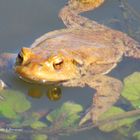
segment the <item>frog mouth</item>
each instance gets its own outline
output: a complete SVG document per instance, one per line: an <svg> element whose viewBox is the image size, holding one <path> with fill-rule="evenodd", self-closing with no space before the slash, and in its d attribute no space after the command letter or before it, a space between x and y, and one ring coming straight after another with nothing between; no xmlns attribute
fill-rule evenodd
<svg viewBox="0 0 140 140"><path fill-rule="evenodd" d="M19 78L25 81L25 82L37 84L46 85L54 85L55 84L57 85L61 82L57 82L47 81L45 79L40 81L34 80L27 78L23 77L19 75Z"/></svg>
<svg viewBox="0 0 140 140"><path fill-rule="evenodd" d="M14 70L19 77L21 79L27 82L32 83L39 83L39 80L37 79L33 76L32 75L31 77L32 73L27 73L24 67L19 65L15 65Z"/></svg>
<svg viewBox="0 0 140 140"><path fill-rule="evenodd" d="M27 72L26 68L23 68L23 66L15 66L14 71L16 72L20 79L21 79L29 83L34 83L47 85L45 84L49 85L47 84L59 84L66 81L68 80L55 81L51 81L50 79L50 81L46 79L40 79L35 77L32 73L33 72L27 73Z"/></svg>

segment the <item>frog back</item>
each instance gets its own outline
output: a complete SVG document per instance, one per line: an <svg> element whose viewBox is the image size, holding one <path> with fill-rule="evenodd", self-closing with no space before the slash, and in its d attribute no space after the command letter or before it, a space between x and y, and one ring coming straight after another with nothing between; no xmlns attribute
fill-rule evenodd
<svg viewBox="0 0 140 140"><path fill-rule="evenodd" d="M78 29L62 29L62 30L51 32L47 34L44 35L36 40L31 46L32 51L35 53L41 54L42 56L47 57L52 54L58 53L58 51L66 52L67 53L71 54L71 53L79 55L84 59L88 61L91 61L88 59L92 59L92 61L96 61L98 59L104 63L110 61L114 62L118 61L118 57L122 56L124 48L123 42L121 40L120 32L113 34L114 33L107 30L106 32L102 31L96 32L95 30L94 32L87 29L82 29L84 30Z"/></svg>
<svg viewBox="0 0 140 140"><path fill-rule="evenodd" d="M97 73L107 73L116 66L116 65L121 59L124 52L124 46L122 41L120 40L122 36L120 32L115 32L115 35L114 33L107 30L106 32L104 31L91 31L87 29L61 29L63 30L55 31L51 32L44 35L35 41L31 46L32 51L37 54L41 55L42 57L47 58L53 55L57 55L58 53L62 53L62 54L72 58L77 58L84 64L83 66L86 71L91 71L96 74Z"/></svg>

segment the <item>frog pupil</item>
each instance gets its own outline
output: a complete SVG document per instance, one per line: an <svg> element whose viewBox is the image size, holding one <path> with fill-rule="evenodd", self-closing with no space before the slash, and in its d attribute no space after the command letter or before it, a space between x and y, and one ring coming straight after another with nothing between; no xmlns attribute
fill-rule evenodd
<svg viewBox="0 0 140 140"><path fill-rule="evenodd" d="M60 70L62 66L63 62L64 61L62 61L58 63L54 63L53 66L56 70Z"/></svg>
<svg viewBox="0 0 140 140"><path fill-rule="evenodd" d="M23 58L19 52L17 59L18 57L18 63L22 64L21 63L23 62Z"/></svg>

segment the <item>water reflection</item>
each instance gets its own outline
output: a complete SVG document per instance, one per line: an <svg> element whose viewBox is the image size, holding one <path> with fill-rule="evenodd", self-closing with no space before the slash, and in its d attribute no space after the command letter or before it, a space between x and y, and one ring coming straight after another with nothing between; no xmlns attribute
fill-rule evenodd
<svg viewBox="0 0 140 140"><path fill-rule="evenodd" d="M46 94L48 98L52 101L56 101L61 99L62 95L62 92L60 87L56 86L54 87L50 87L47 92Z"/></svg>
<svg viewBox="0 0 140 140"><path fill-rule="evenodd" d="M43 96L43 92L42 92L41 88L31 87L33 88L29 88L28 91L27 95L33 98L41 98Z"/></svg>
<svg viewBox="0 0 140 140"><path fill-rule="evenodd" d="M56 101L60 100L62 96L62 92L60 87L59 86L51 85L47 87L45 91L43 90L42 89L42 88L38 86L30 87L28 90L28 91L27 95L33 98L38 98L39 99L44 96L48 97L48 99L52 101Z"/></svg>

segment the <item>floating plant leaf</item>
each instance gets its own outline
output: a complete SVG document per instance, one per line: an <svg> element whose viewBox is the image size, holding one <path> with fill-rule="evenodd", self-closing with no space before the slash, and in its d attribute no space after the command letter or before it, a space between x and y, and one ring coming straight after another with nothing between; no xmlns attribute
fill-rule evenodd
<svg viewBox="0 0 140 140"><path fill-rule="evenodd" d="M48 140L48 136L43 134L38 135L40 134L36 135L34 135L32 136L32 140Z"/></svg>
<svg viewBox="0 0 140 140"><path fill-rule="evenodd" d="M39 129L43 128L47 126L44 122L38 121L36 121L32 123L31 126L33 129Z"/></svg>
<svg viewBox="0 0 140 140"><path fill-rule="evenodd" d="M123 91L121 95L129 101L131 102L129 103L131 103L133 107L138 108L140 108L140 73L138 72L137 72L133 73L133 74L129 76L124 79L124 87Z"/></svg>
<svg viewBox="0 0 140 140"><path fill-rule="evenodd" d="M60 107L53 111L48 115L47 116L47 120L50 120L48 121L53 122L57 120L60 120L59 123L62 122L62 124L60 124L64 127L70 126L74 125L74 124L80 117L81 116L77 114L83 110L83 109L81 105L75 103L69 102L67 102L65 103Z"/></svg>
<svg viewBox="0 0 140 140"><path fill-rule="evenodd" d="M10 90L3 90L1 91L0 92L0 96L1 94L4 99L5 100L0 101L0 113L6 117L9 118L14 119L18 117L18 113L20 113L24 112L30 108L31 107L30 103L22 93L18 91Z"/></svg>
<svg viewBox="0 0 140 140"><path fill-rule="evenodd" d="M25 127L29 126L33 128L33 126L36 130L38 126L38 128L40 128L44 126L45 127L46 127L46 123L43 123L43 121L41 125L40 123L42 122L39 121L41 118L46 116L46 114L47 110L43 110L39 111L33 112L30 111L29 113L29 111L25 113L22 117L23 118L18 120L18 119L11 121L13 122L9 125L12 127L17 128Z"/></svg>
<svg viewBox="0 0 140 140"><path fill-rule="evenodd" d="M138 131L134 133L133 136L134 137L138 140L140 140L140 131Z"/></svg>
<svg viewBox="0 0 140 140"><path fill-rule="evenodd" d="M11 135L10 135L6 137L6 140L17 140L17 135L13 135L15 134Z"/></svg>
<svg viewBox="0 0 140 140"><path fill-rule="evenodd" d="M140 119L140 116L134 116L132 117L120 119L117 120L117 119L113 121L106 121L108 122L104 124L100 126L99 125L99 129L106 132L109 132L119 128L125 125L129 125L136 121L136 120ZM122 109L117 107L112 106L114 107L111 108L100 117L100 120L110 120L108 119L114 116L115 118L115 116L120 114L120 116L123 112L124 113L126 112Z"/></svg>
<svg viewBox="0 0 140 140"><path fill-rule="evenodd" d="M122 128L117 129L120 134L127 137L131 135L133 131L134 127L132 127L132 124L127 124L121 127Z"/></svg>

